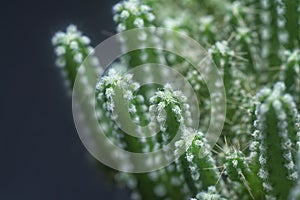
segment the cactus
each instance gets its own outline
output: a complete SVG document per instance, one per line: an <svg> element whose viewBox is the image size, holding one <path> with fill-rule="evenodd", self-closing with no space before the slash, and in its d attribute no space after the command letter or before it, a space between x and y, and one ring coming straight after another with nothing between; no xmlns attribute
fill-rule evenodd
<svg viewBox="0 0 300 200"><path fill-rule="evenodd" d="M216 145L210 143L207 132L213 107L212 94L203 75L198 71L184 57L161 49L142 48L148 44L155 44L159 47L169 46L178 42L173 34L168 34L168 42L156 36L150 37L146 32L135 39L141 48L130 52L120 58L104 71L101 71L100 64L90 44L90 40L79 31L75 25L70 25L65 32L57 32L52 40L57 58L56 64L60 69L69 92L76 86L76 76L80 74L79 84L85 97L89 98L85 105L95 105L95 112L97 121L111 142L119 148L136 153L148 153L163 150L160 155L153 156L143 163L137 163L144 166L158 162L168 162L166 167L141 173L129 173L137 164L134 159L125 155L115 155L113 149L108 156L120 165L124 172L103 168L115 174L117 182L126 186L131 192L132 199L197 199L201 200L210 199L222 200L229 199L300 199L300 114L300 0L200 0L165 1L142 0L123 0L112 8L117 33L137 28L162 27L191 37L206 49L208 57L212 59L222 79L226 96L226 118L220 137ZM140 85L132 70L145 63L158 63L170 66L175 71L179 73L187 80L196 96L197 104L190 104L191 94L167 83L160 84ZM142 73L151 81L158 77L162 80L168 80L171 73L164 71L157 72L150 64ZM97 131L90 121L93 117L88 109L82 109L82 119L89 131L93 133ZM129 49L134 45L126 37L121 41L123 49ZM201 118L195 121L194 114L197 109L201 112ZM197 60L192 49L187 49L192 58ZM184 42L180 44L184 49L189 47ZM80 98L77 102L80 107ZM136 134L131 136L128 132Z"/></svg>
<svg viewBox="0 0 300 200"><path fill-rule="evenodd" d="M286 199L289 192L297 180L298 176L297 170L295 165L296 161L297 141L299 141L297 134L299 128L297 126L298 115L295 104L292 98L289 94L285 94L285 87L283 83L277 82L272 90L268 89L262 89L257 95L258 101L255 110L255 119L254 123L255 129L253 133L254 141L257 145L255 150L254 148L256 163L259 167L258 175L261 181L264 192L268 198L275 198Z"/></svg>

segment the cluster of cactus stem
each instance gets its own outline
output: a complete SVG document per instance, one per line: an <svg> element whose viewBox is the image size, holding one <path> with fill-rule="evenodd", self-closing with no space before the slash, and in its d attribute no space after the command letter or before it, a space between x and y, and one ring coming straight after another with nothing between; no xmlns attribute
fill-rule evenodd
<svg viewBox="0 0 300 200"><path fill-rule="evenodd" d="M57 32L52 40L57 58L57 65L60 69L71 92L77 74L82 72L81 81L86 93L91 93L96 90L96 110L98 118L108 137L119 147L132 152L150 152L165 147L179 130L181 136L175 144L175 148L184 148L185 152L167 167L151 172L134 174L122 172L115 172L115 179L129 188L132 199L171 199L227 200L238 199L288 199L295 200L300 199L300 72L300 0L165 0L161 1L147 0L125 0L112 7L117 32L138 28L153 27L164 27L188 35L204 46L218 68L223 79L226 93L226 120L218 142L212 149L205 136L207 128L205 124L209 121L211 105L210 94L200 74L184 59L171 53L153 49L143 49L130 52L107 70L96 85L89 81L90 73L79 68L83 61L92 51L89 38L81 33L74 25L70 25L65 32ZM154 62L165 64L180 72L191 84L198 98L201 117L198 130L190 128L192 105L188 105L186 101L188 97L168 84L161 86L142 87L136 92L140 86L130 75L122 73L141 64ZM144 125L155 121L159 126L158 135L146 139L133 137L124 132L114 120L118 117L114 110L118 105L114 97L121 93L127 104L130 117L134 123ZM90 60L89 64L95 66L95 74L100 74L98 67L99 63L96 58ZM151 125L149 130L141 129L136 131L143 135L151 131ZM155 76L149 72L146 77Z"/></svg>

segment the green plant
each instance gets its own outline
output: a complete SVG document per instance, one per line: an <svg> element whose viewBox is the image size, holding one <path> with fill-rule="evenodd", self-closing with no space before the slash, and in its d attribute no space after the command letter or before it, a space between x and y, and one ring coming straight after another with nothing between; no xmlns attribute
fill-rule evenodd
<svg viewBox="0 0 300 200"><path fill-rule="evenodd" d="M165 27L189 35L206 48L222 75L227 98L226 120L219 142L212 150L204 134L207 129L205 125L210 119L210 94L200 74L183 58L168 52L149 49L136 50L129 53L111 68L107 70L96 85L89 81L90 71L78 71L80 65L92 50L89 39L78 31L74 25L69 26L66 32L58 32L52 40L57 56L57 63L69 84L71 90L78 72L82 74L81 81L87 93L92 93L96 86L96 110L100 123L105 128L107 136L119 147L132 152L150 152L166 146L179 130L181 137L175 144L176 148L184 148L186 152L167 167L153 172L135 174L116 172L116 179L127 186L132 192L133 199L243 199L300 199L299 157L300 153L300 118L298 112L300 108L300 0L247 0L243 1L233 0L166 0L162 1L146 0L125 0L114 6L113 10L118 32L142 27ZM154 62L164 63L171 66L185 77L193 87L199 100L201 115L199 130L189 129L191 108L186 102L186 96L169 85L144 87L136 92L140 85L130 76L121 73L142 64ZM118 117L114 111L120 104L115 98L121 94L126 103L130 117L135 123L144 125L155 120L159 126L159 134L149 139L139 139L126 134L114 121ZM97 60L91 56L89 61L85 63L95 67L93 72L97 73ZM153 130L138 130L139 134L147 134ZM126 41L123 46L131 46ZM143 40L136 39L142 44ZM148 76L155 76L149 72Z"/></svg>

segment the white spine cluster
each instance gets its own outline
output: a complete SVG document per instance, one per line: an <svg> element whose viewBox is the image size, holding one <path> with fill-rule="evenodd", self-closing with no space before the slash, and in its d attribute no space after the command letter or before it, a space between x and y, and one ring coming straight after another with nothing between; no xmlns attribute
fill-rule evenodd
<svg viewBox="0 0 300 200"><path fill-rule="evenodd" d="M90 56L89 59L84 62L84 65L81 65L86 57L93 52L93 48L90 45L90 39L79 31L75 25L69 25L66 30L66 32L60 32L56 33L52 39L52 43L55 48L55 52L57 56L56 65L61 68L62 68L61 72L65 79L67 88L72 90L72 86L78 73L80 74L80 82L86 86L85 94L90 95L94 92L94 87L88 82L89 78L86 72L93 70L95 74L99 74L101 69L99 66L99 63L96 57Z"/></svg>
<svg viewBox="0 0 300 200"><path fill-rule="evenodd" d="M218 193L215 187L214 186L210 186L207 191L205 191L201 192L196 195L196 198L192 198L191 200L195 199L196 200L225 200L225 198L221 197Z"/></svg>
<svg viewBox="0 0 300 200"><path fill-rule="evenodd" d="M155 17L151 10L153 10L147 5L143 4L138 0L127 0L129 1L124 1L115 5L113 9L115 22L118 23L117 31L120 32L134 28L140 28L149 26L155 19Z"/></svg>
<svg viewBox="0 0 300 200"><path fill-rule="evenodd" d="M71 25L67 28L66 32L60 32L56 33L52 39L52 45L56 47L55 52L58 58L57 61L57 65L60 67L65 67L65 66L67 62L67 58L65 57L68 52L73 56L74 61L80 64L83 60L83 54L87 54L91 52L92 52L92 47L88 45L90 45L90 40L87 36L81 35L83 34L79 31L78 31L76 26L75 25ZM79 46L84 46L84 48L79 48Z"/></svg>
<svg viewBox="0 0 300 200"><path fill-rule="evenodd" d="M106 76L103 76L98 83L96 87L98 93L98 97L99 102L103 105L103 110L107 111L106 113L110 119L115 123L118 118L118 112L115 112L115 107L116 107L114 98L118 89L121 91L124 99L129 100L127 101L131 103L133 90L134 91L138 89L139 85L131 80L132 76L130 75L125 76L120 74L114 69L109 69ZM125 143L123 134L116 123L113 127L112 136L117 139L118 146L123 147L128 147L128 144ZM128 107L132 107L135 105L129 104Z"/></svg>

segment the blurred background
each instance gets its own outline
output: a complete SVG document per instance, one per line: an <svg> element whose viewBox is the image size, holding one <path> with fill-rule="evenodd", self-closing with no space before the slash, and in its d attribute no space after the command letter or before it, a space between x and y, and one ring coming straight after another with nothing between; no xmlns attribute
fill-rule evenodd
<svg viewBox="0 0 300 200"><path fill-rule="evenodd" d="M54 0L50 1L32 0L23 1L12 0L1 2L0 11L1 30L0 34L1 42L0 52L1 60L0 108L1 112L0 167L0 200L71 200L121 199L126 200L129 196L126 191L116 187L95 165L78 137L72 118L71 99L66 93L59 71L54 65L55 58L51 44L51 37L57 30L64 30L66 26L72 23L76 24L86 35L90 37L94 46L102 41L114 32L114 24L112 20L111 8L118 1L112 0Z"/></svg>

